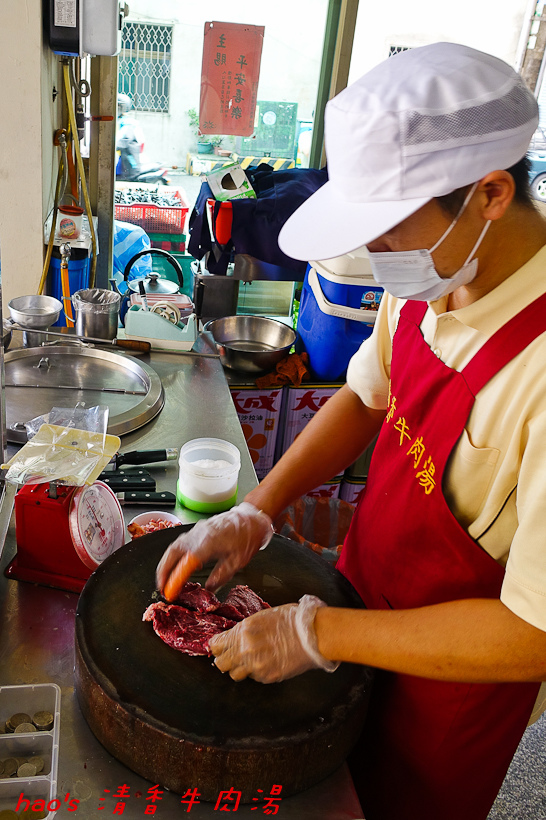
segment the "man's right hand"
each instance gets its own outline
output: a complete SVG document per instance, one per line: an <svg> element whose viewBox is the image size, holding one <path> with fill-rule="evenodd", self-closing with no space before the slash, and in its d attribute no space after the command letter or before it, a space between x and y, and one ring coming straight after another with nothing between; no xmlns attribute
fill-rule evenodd
<svg viewBox="0 0 546 820"><path fill-rule="evenodd" d="M178 563L187 553L191 553L197 565L203 565L213 560L217 562L208 579L205 586L213 591L228 581L240 569L246 565L258 550L267 546L273 534L272 522L268 515L247 502L243 502L228 511L197 522L191 530L179 536L167 549L158 565L156 572L156 580L158 589L163 592L170 575Z"/></svg>

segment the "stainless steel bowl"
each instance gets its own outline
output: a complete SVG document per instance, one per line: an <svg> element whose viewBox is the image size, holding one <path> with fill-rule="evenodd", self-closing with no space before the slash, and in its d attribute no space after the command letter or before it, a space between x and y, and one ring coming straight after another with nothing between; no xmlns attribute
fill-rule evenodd
<svg viewBox="0 0 546 820"><path fill-rule="evenodd" d="M32 295L28 296L21 296L11 300L8 304L9 309L12 320L23 327L31 329L44 329L49 327L55 323L59 317L62 309L62 303L54 297L41 295Z"/></svg>
<svg viewBox="0 0 546 820"><path fill-rule="evenodd" d="M264 317L251 315L236 315L212 320L206 324L205 330L210 331L215 341L223 366L235 370L253 374L261 374L272 371L278 363L287 356L296 338L294 330L282 322Z"/></svg>

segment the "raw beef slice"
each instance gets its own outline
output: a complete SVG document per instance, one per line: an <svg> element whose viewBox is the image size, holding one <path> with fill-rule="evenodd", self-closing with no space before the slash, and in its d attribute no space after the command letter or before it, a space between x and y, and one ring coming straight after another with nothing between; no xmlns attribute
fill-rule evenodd
<svg viewBox="0 0 546 820"><path fill-rule="evenodd" d="M187 582L179 593L176 603L188 609L203 613L213 612L220 606L220 602L215 594L203 587L200 583L194 582Z"/></svg>
<svg viewBox="0 0 546 820"><path fill-rule="evenodd" d="M177 650L190 655L211 655L208 643L211 637L230 628L235 625L235 621L210 613L204 614L190 611L182 606L175 605L169 605L163 602L159 602L150 605L146 610L143 616L143 621L151 621L155 632L166 644Z"/></svg>
<svg viewBox="0 0 546 820"><path fill-rule="evenodd" d="M262 600L252 589L244 585L238 585L229 592L225 601L221 602L214 594L196 582L187 582L178 596L176 603L201 613L214 613L231 620L240 621L252 614L262 609L269 608L269 604Z"/></svg>
<svg viewBox="0 0 546 820"><path fill-rule="evenodd" d="M226 599L225 604L235 608L241 614L243 619L263 609L270 608L270 605L264 601L249 587L245 585L238 585L228 592Z"/></svg>
<svg viewBox="0 0 546 820"><path fill-rule="evenodd" d="M175 604L167 604L163 601L151 604L146 610L143 616L143 621L151 621L155 632L166 644L186 654L195 655L211 655L208 642L212 636L228 629L251 614L271 607L246 585L238 585L231 590L223 603L211 592L207 590L198 583L188 582L181 591Z"/></svg>

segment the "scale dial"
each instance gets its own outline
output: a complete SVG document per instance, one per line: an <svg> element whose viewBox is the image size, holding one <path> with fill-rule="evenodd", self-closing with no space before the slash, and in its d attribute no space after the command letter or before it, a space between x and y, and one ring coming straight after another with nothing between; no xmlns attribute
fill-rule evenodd
<svg viewBox="0 0 546 820"><path fill-rule="evenodd" d="M121 507L114 493L105 483L97 481L90 485L83 486L75 491L70 505L69 518L70 532L77 554L85 565L94 570L112 553L124 544L125 536L125 526Z"/></svg>

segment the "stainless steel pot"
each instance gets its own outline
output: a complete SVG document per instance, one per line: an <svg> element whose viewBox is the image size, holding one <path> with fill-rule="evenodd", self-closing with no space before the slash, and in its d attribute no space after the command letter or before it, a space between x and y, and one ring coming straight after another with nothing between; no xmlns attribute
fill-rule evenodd
<svg viewBox="0 0 546 820"><path fill-rule="evenodd" d="M269 372L289 353L291 347L295 341L296 335L293 329L282 322L264 317L251 315L237 315L216 319L207 323L204 328L212 334L224 367L252 374L261 374Z"/></svg>

